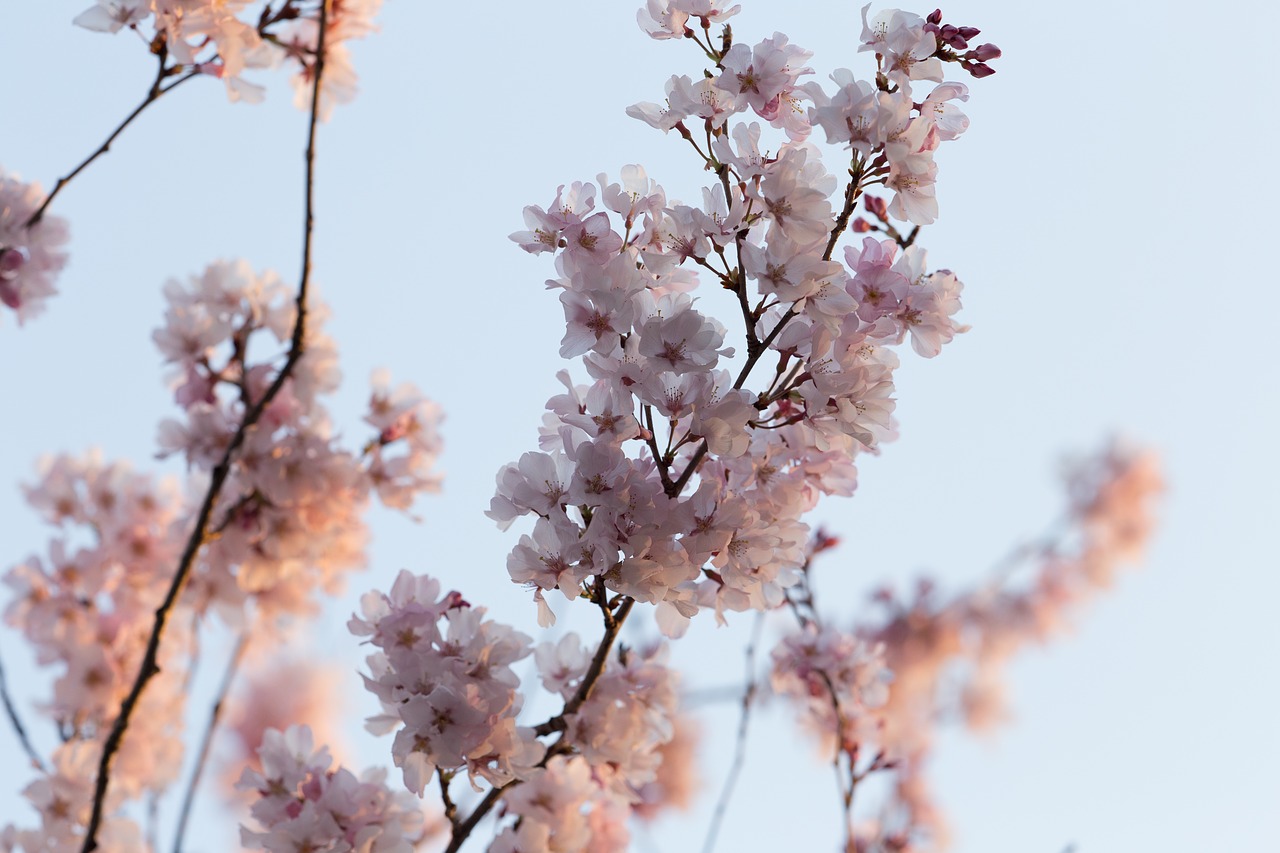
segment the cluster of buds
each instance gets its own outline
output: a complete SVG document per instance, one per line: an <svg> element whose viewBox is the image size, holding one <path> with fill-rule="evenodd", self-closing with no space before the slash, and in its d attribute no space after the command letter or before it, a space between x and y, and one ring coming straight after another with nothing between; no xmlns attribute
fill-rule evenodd
<svg viewBox="0 0 1280 853"><path fill-rule="evenodd" d="M994 44L986 43L970 48L970 42L980 34L981 30L970 26L959 26L943 23L941 10L937 9L926 18L926 30L935 34L939 45L939 56L945 60L959 62L962 67L976 78L982 78L994 74L995 70L985 63L1001 57L1002 51Z"/></svg>

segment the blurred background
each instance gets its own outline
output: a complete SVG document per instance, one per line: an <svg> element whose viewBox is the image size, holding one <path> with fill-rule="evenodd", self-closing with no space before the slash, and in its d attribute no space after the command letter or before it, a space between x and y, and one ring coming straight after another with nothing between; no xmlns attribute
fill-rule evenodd
<svg viewBox="0 0 1280 853"><path fill-rule="evenodd" d="M1034 4L974 0L943 7L947 21L976 26L1005 52L995 77L971 82L970 131L939 154L940 220L920 234L933 268L952 268L966 284L961 320L974 327L929 362L905 352L898 380L900 440L861 462L857 496L824 504L816 518L844 541L816 567L819 595L835 621L853 620L874 588L932 575L946 591L977 585L1013 546L1035 538L1062 512L1059 461L1119 433L1160 453L1168 486L1148 560L1076 620L1073 634L1017 657L1009 673L1012 722L980 740L959 732L940 743L932 776L955 833L954 851L1116 852L1138 850L1272 850L1280 834L1278 561L1272 537L1280 472L1280 393L1273 332L1280 296L1271 260L1277 224L1276 112L1266 99L1275 71L1262 2ZM389 0L377 35L352 45L362 93L320 131L316 277L348 380L329 408L355 443L372 370L383 365L444 406L445 493L418 503L419 522L375 512L369 572L354 578L315 645L345 677L351 748L358 764L389 763L388 745L359 731L376 702L357 688L363 650L340 628L364 590L386 586L401 567L433 574L529 634L537 630L527 592L508 582L504 559L519 534L499 532L485 516L497 469L534 446L545 399L556 393L563 311L543 285L553 268L508 242L526 204L549 205L559 185L640 162L673 199L697 200L704 179L682 142L625 117L628 104L661 100L670 74L699 74L703 63L690 42L652 42L637 29L632 2L492 3L471 7ZM216 80L195 80L156 105L53 204L72 227L71 259L46 313L19 329L8 312L0 321L0 562L6 567L44 548L49 535L20 498L40 454L98 449L144 470L181 474L181 463L155 461L155 424L175 410L150 335L162 316L161 284L229 256L297 280L305 120L283 75L266 72L267 103L230 105ZM69 24L89 0L10 4L0 28L0 166L46 187L91 151L147 91L154 64L136 36L92 34ZM718 848L835 850L841 831L834 781L786 707L756 716L746 767ZM744 0L734 36L750 44L779 30L813 53L817 80L841 66L869 76L871 57L855 54L861 26L856 5L824 0ZM737 710L733 698L701 708L704 793L692 812L639 835L636 849L683 850L699 845L732 749ZM692 688L738 687L750 616L719 629L705 617L673 651ZM3 661L28 723L47 682L16 633L0 630ZM228 849L235 829L208 796L190 850ZM0 825L35 817L18 794L29 778L15 768L0 783ZM3 766L26 768L15 738L0 725ZM48 751L55 733L35 724L35 742Z"/></svg>

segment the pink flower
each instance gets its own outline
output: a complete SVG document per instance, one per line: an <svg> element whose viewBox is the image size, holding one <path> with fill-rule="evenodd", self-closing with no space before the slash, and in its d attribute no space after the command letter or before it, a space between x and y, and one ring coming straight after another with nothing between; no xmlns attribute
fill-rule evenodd
<svg viewBox="0 0 1280 853"><path fill-rule="evenodd" d="M41 312L47 299L56 293L54 279L66 263L67 255L61 248L68 240L67 222L61 217L46 215L28 228L28 222L44 200L44 195L38 184L24 184L18 178L0 168L0 303L15 311L19 324Z"/></svg>

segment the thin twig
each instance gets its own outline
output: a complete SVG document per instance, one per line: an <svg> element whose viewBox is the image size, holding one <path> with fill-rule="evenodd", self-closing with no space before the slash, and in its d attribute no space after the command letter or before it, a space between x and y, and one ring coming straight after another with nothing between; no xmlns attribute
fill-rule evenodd
<svg viewBox="0 0 1280 853"><path fill-rule="evenodd" d="M249 645L248 632L240 634L225 670L209 718L202 740L199 753L186 789L183 798L173 846L174 853L181 853L185 832L194 802L196 793L211 750L211 746L226 699Z"/></svg>
<svg viewBox="0 0 1280 853"><path fill-rule="evenodd" d="M24 726L13 703L7 687L7 683L2 662L0 662L0 700L3 704L7 715L19 741L34 767L44 773L48 772L46 765L30 741Z"/></svg>
<svg viewBox="0 0 1280 853"><path fill-rule="evenodd" d="M119 749L133 712L146 685L160 671L157 662L160 643L166 622L176 603L207 535L210 518L222 488L230 474L233 456L292 374L304 351L314 218L314 182L315 142L320 92L325 60L325 39L331 0L325 0L319 11L319 27L305 161L305 202L302 267L296 301L296 316L289 353L283 366L262 397L248 410L212 473L210 483L166 597L155 613L155 621L138 674L104 743L97 772L92 811L80 853L92 853L98 846L97 835L102 820L112 761Z"/></svg>
<svg viewBox="0 0 1280 853"><path fill-rule="evenodd" d="M158 66L156 76L145 98L118 124L101 145L69 173L57 180L52 190L40 206L29 218L25 224L25 228L31 228L40 222L53 200L65 186L98 158L109 151L111 145L122 132L147 108L161 97L183 83L199 75L199 71L192 71L180 77L168 86L162 85L164 80L174 72L174 68L167 66L167 49L162 45L157 54Z"/></svg>
<svg viewBox="0 0 1280 853"><path fill-rule="evenodd" d="M750 639L745 654L745 666L746 684L741 701L741 712L732 763L711 819L702 853L712 853L730 801L745 762L750 716L757 688L755 673L757 649L760 641L764 620L765 611L759 611L756 615Z"/></svg>

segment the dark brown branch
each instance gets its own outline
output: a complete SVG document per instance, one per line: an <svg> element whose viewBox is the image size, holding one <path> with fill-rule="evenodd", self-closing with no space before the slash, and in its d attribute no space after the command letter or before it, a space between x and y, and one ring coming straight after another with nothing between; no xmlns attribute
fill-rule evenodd
<svg viewBox="0 0 1280 853"><path fill-rule="evenodd" d="M444 853L456 853L479 823L497 803L508 789L518 783L514 780L502 786L491 789L481 802L476 807L468 817L456 826L449 844L445 849Z"/></svg>
<svg viewBox="0 0 1280 853"><path fill-rule="evenodd" d="M199 71L192 71L180 77L168 86L163 85L164 80L175 72L175 68L167 65L167 51L162 44L157 53L158 65L156 76L146 96L107 137L101 145L69 173L58 179L52 190L41 205L29 218L25 224L25 228L31 228L40 222L53 200L65 186L98 158L109 151L111 145L130 124L144 111L162 96L188 80L198 75Z"/></svg>
<svg viewBox="0 0 1280 853"><path fill-rule="evenodd" d="M96 778L92 811L80 853L91 853L98 847L97 836L102 820L112 761L119 749L133 713L147 684L159 671L157 660L165 625L184 587L207 535L210 519L222 489L230 474L234 455L270 404L287 382L304 353L314 220L315 144L321 86L325 61L325 42L328 16L332 0L325 0L319 12L319 31L305 157L305 198L302 266L296 300L296 316L289 353L283 366L262 397L248 410L212 473L209 485L165 599L156 610L155 619L138 674L103 745Z"/></svg>
<svg viewBox="0 0 1280 853"><path fill-rule="evenodd" d="M567 718L576 713L589 697L591 691L602 674L607 663L608 655L622 626L636 600L628 596L624 598L616 613L606 610L605 632L590 665L573 697L568 701L560 714L535 727L535 734L542 736L567 729Z"/></svg>

